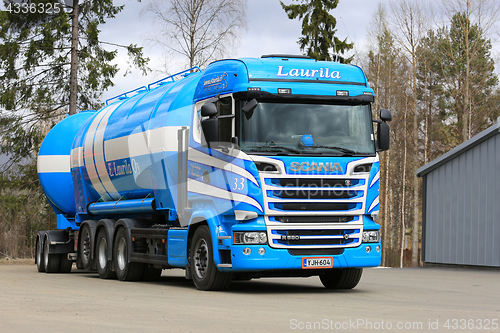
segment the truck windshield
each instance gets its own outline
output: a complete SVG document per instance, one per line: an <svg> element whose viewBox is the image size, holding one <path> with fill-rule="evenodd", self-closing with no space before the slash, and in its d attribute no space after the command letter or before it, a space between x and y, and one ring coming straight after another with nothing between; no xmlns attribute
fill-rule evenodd
<svg viewBox="0 0 500 333"><path fill-rule="evenodd" d="M260 102L253 112L246 113L240 112L238 131L240 143L240 149L248 153L290 154L361 155L373 155L375 152L372 121L370 105L348 105L266 102Z"/></svg>

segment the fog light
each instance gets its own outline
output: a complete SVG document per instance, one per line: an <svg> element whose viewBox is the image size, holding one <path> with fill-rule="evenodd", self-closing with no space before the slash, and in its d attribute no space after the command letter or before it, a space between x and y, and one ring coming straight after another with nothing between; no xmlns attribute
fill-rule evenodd
<svg viewBox="0 0 500 333"><path fill-rule="evenodd" d="M366 246L365 251L366 249L366 253L370 253L371 251L371 247L370 246Z"/></svg>
<svg viewBox="0 0 500 333"><path fill-rule="evenodd" d="M234 244L267 244L267 236L266 232L234 232L233 235L234 235L233 240Z"/></svg>
<svg viewBox="0 0 500 333"><path fill-rule="evenodd" d="M379 230L370 230L366 231L363 231L362 241L365 243L376 243L380 241L380 234Z"/></svg>
<svg viewBox="0 0 500 333"><path fill-rule="evenodd" d="M262 247L258 249L258 253L261 255L264 255L265 253L265 249Z"/></svg>
<svg viewBox="0 0 500 333"><path fill-rule="evenodd" d="M251 249L247 247L243 249L243 254L248 255L251 253Z"/></svg>
<svg viewBox="0 0 500 333"><path fill-rule="evenodd" d="M377 253L379 253L381 248L379 247L381 246L377 245L376 248Z"/></svg>

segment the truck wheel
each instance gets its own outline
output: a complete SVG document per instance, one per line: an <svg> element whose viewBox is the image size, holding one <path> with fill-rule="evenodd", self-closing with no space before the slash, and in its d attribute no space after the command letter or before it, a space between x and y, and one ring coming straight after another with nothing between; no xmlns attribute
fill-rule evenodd
<svg viewBox="0 0 500 333"><path fill-rule="evenodd" d="M49 242L47 238L46 238L44 242L44 249L43 254L44 260L45 272L50 273L59 273L60 255L58 254L49 254Z"/></svg>
<svg viewBox="0 0 500 333"><path fill-rule="evenodd" d="M73 262L73 261L68 259L68 254L66 253L62 253L64 254L60 254L60 258L59 271L61 273L70 273L72 268Z"/></svg>
<svg viewBox="0 0 500 333"><path fill-rule="evenodd" d="M214 263L213 257L213 247L210 232L208 227L204 225L196 229L191 243L190 256L189 260L190 264L192 279L196 287L200 290L213 290L211 291L228 289L232 278L232 274L219 271Z"/></svg>
<svg viewBox="0 0 500 333"><path fill-rule="evenodd" d="M116 273L111 270L111 263L110 258L108 258L108 243L106 231L105 229L101 229L98 234L96 243L97 245L96 249L97 265L97 270L100 278L105 279L109 279L116 278Z"/></svg>
<svg viewBox="0 0 500 333"><path fill-rule="evenodd" d="M129 245L131 241L129 237L128 233L125 228L120 228L118 232L114 241L114 245L113 250L115 270L117 276L119 280L124 281L135 281L141 279L143 272L144 268L144 264L135 262L128 262L128 251Z"/></svg>
<svg viewBox="0 0 500 333"><path fill-rule="evenodd" d="M37 237L36 246L36 254L35 258L38 272L45 272L45 267L44 262L43 251L42 242L40 238L41 237Z"/></svg>
<svg viewBox="0 0 500 333"><path fill-rule="evenodd" d="M78 244L79 252L81 260L82 265L84 270L89 271L92 269L91 250L91 233L89 225L84 225L80 231L80 238Z"/></svg>
<svg viewBox="0 0 500 333"><path fill-rule="evenodd" d="M324 275L320 275L320 279L323 285L328 289L351 289L355 287L359 282L361 278L363 269L358 268L348 268L344 269L335 269L327 271Z"/></svg>

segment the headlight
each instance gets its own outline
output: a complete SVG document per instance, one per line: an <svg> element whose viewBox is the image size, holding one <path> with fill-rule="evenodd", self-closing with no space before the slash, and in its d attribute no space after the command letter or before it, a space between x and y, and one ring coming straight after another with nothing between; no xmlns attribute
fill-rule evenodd
<svg viewBox="0 0 500 333"><path fill-rule="evenodd" d="M266 232L234 232L233 236L233 240L234 244L267 244L267 236Z"/></svg>
<svg viewBox="0 0 500 333"><path fill-rule="evenodd" d="M375 243L380 242L380 234L379 230L374 230L370 231L364 231L363 234L363 239L362 239L364 243Z"/></svg>

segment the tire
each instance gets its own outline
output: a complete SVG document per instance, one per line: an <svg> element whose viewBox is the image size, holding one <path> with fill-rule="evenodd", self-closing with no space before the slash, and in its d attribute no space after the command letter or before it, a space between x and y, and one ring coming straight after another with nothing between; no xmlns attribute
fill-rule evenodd
<svg viewBox="0 0 500 333"><path fill-rule="evenodd" d="M80 235L78 245L78 252L81 259L81 263L84 270L88 271L92 270L92 261L91 257L92 253L91 248L92 243L91 240L91 231L89 225L84 225L80 231Z"/></svg>
<svg viewBox="0 0 500 333"><path fill-rule="evenodd" d="M38 272L45 272L45 268L44 261L43 252L42 241L39 236L38 238L37 236L36 247L36 254L35 259L37 267Z"/></svg>
<svg viewBox="0 0 500 333"><path fill-rule="evenodd" d="M73 261L68 259L68 254L66 253L62 254L60 254L60 259L59 257L60 262L59 267L59 272L62 273L70 273L72 268L73 262Z"/></svg>
<svg viewBox="0 0 500 333"><path fill-rule="evenodd" d="M47 238L46 238L44 242L44 249L43 254L45 270L46 273L58 273L59 271L60 258L60 254L49 254L49 242Z"/></svg>
<svg viewBox="0 0 500 333"><path fill-rule="evenodd" d="M325 288L330 289L351 289L357 286L361 278L363 270L362 268L347 268L345 269L335 269L327 271L324 275L320 275L320 279Z"/></svg>
<svg viewBox="0 0 500 333"><path fill-rule="evenodd" d="M211 235L208 226L204 225L196 229L191 244L189 259L192 279L197 289L202 290L209 291L224 290L228 288L232 279L232 274L224 272L218 270L214 263L213 249Z"/></svg>
<svg viewBox="0 0 500 333"><path fill-rule="evenodd" d="M112 245L108 243L107 233L104 228L99 231L96 242L96 258L97 270L100 278L105 279L111 279L116 278L116 274L111 268L111 258L108 258L108 247Z"/></svg>
<svg viewBox="0 0 500 333"><path fill-rule="evenodd" d="M144 268L143 274L141 278L142 281L157 281L159 280L162 273L162 269L161 269L146 265Z"/></svg>
<svg viewBox="0 0 500 333"><path fill-rule="evenodd" d="M141 263L131 262L128 261L128 252L129 246L131 241L127 231L125 228L120 228L117 233L114 242L113 247L113 251L115 271L118 279L122 281L136 281L142 278L144 268L144 264Z"/></svg>

